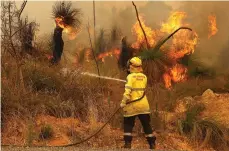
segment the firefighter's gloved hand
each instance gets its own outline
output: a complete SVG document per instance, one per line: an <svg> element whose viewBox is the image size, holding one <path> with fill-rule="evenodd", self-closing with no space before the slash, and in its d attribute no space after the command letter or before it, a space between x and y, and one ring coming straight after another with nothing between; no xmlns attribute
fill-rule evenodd
<svg viewBox="0 0 229 151"><path fill-rule="evenodd" d="M122 108L126 106L126 103L121 103L120 106Z"/></svg>

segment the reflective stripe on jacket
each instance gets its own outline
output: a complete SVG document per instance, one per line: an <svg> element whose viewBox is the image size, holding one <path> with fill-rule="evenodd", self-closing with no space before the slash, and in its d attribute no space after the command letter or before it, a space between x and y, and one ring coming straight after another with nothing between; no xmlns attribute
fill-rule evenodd
<svg viewBox="0 0 229 151"><path fill-rule="evenodd" d="M140 73L132 73L127 76L127 81L125 85L125 91L123 95L123 98L122 103L127 104L125 103L130 102L140 98L144 95L144 93L147 83L147 78L145 74L138 72ZM142 114L146 114L150 113L150 110L148 101L146 96L144 96L141 100L128 104L123 109L124 113L124 117L134 116L135 115Z"/></svg>

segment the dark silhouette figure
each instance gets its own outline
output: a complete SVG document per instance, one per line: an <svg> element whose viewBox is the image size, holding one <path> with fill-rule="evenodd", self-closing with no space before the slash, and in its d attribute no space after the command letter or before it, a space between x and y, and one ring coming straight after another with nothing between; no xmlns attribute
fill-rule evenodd
<svg viewBox="0 0 229 151"><path fill-rule="evenodd" d="M61 59L62 54L64 45L64 40L63 42L62 35L63 29L61 27L57 26L54 31L53 41L54 41L53 53L53 57L51 61L52 64L57 64Z"/></svg>

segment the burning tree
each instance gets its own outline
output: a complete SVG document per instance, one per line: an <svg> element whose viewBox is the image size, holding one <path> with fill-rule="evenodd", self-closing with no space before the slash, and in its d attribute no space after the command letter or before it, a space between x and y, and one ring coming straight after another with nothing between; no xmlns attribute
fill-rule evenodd
<svg viewBox="0 0 229 151"><path fill-rule="evenodd" d="M53 7L52 14L55 20L56 28L55 26L53 38L54 43L53 54L52 63L57 63L60 61L62 54L64 46L64 42L62 38L62 35L63 31L69 34L71 39L74 39L75 35L81 24L80 18L81 16L81 10L73 7L71 2L67 2L63 1L64 2L56 2Z"/></svg>
<svg viewBox="0 0 229 151"><path fill-rule="evenodd" d="M164 81L166 88L170 88L173 82L178 82L183 81L187 79L187 67L183 63L185 59L188 59L188 56L194 52L194 49L197 43L198 35L194 32L190 32L192 29L188 28L189 24L184 24L183 19L187 16L185 12L173 12L167 22L162 24L161 30L153 30L145 25L145 23L142 18L143 17L137 15L138 20L133 26L132 30L137 37L137 41L130 46L134 49L134 52L128 52L131 53L130 57L136 56L140 56L143 61L143 66L145 74L148 76L148 80L149 84L157 83L160 81ZM169 45L164 45L172 36L173 38ZM160 38L166 34L169 34L169 36L163 40ZM121 54L125 51L123 49Z"/></svg>

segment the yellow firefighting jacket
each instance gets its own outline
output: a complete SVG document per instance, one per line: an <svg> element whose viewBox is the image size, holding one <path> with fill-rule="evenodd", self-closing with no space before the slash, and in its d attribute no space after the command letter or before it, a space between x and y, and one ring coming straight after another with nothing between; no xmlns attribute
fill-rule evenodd
<svg viewBox="0 0 229 151"><path fill-rule="evenodd" d="M133 72L127 76L127 81L125 85L125 91L123 95L122 103L125 104L128 102L130 102L140 98L144 95L144 93L147 83L147 76L140 72ZM124 113L124 117L135 116L133 115L144 114L148 114L150 113L150 109L148 101L146 95L142 98L142 99L132 103L126 105L123 109Z"/></svg>

